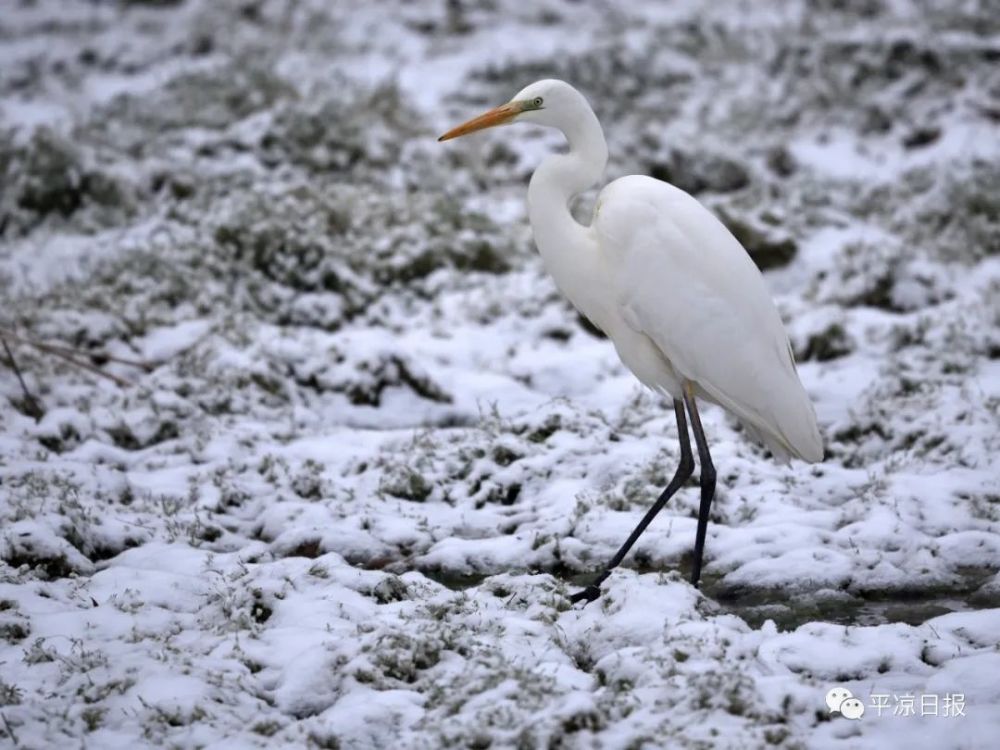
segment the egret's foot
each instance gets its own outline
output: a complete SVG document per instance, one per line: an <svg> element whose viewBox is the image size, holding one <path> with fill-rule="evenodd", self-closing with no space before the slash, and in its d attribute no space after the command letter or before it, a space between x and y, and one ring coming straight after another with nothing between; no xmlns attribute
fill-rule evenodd
<svg viewBox="0 0 1000 750"><path fill-rule="evenodd" d="M570 596L570 602L574 604L581 601L585 601L587 603L591 602L599 598L601 592L599 586L595 584L591 584L584 589L575 593Z"/></svg>
<svg viewBox="0 0 1000 750"><path fill-rule="evenodd" d="M693 569L691 574L690 581L691 585L696 589L700 589L701 566L699 565Z"/></svg>

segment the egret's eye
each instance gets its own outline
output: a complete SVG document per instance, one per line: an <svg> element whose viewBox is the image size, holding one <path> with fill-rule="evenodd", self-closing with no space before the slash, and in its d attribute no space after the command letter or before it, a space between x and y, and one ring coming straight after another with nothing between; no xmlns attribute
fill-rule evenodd
<svg viewBox="0 0 1000 750"><path fill-rule="evenodd" d="M539 108L542 106L543 102L543 98L541 97L536 97L532 102L532 103L535 108Z"/></svg>

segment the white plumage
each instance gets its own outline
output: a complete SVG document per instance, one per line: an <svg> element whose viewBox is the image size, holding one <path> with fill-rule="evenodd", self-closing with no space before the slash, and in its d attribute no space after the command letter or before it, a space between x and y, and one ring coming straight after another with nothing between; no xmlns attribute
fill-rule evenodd
<svg viewBox="0 0 1000 750"><path fill-rule="evenodd" d="M629 176L612 182L601 193L593 224L600 253L609 267L614 305L624 324L637 335L647 337L664 360L652 383L636 372L646 385L667 391L673 398L681 398L683 380L692 381L698 395L727 409L758 434L778 457L794 456L811 462L822 460L823 449L812 405L800 382L785 331L761 275L743 247L713 214L687 193L667 183L643 176ZM627 366L633 355L630 337L617 350Z"/></svg>
<svg viewBox="0 0 1000 750"><path fill-rule="evenodd" d="M701 473L702 500L692 579L697 583L715 476L694 401L699 397L729 410L780 459L795 457L814 463L823 459L823 447L811 402L799 379L788 339L761 274L739 242L713 214L689 194L669 184L646 176L625 176L604 187L597 199L591 224L584 227L570 215L570 201L601 178L607 159L607 148L600 124L584 97L565 81L545 80L529 85L509 102L446 133L441 141L497 125L524 121L561 129L570 145L566 153L548 155L532 176L527 197L533 234L546 268L567 298L611 339L623 363L646 385L673 398L681 440L681 466L670 485L597 582L576 598L595 599L598 585L624 555L658 510L691 473L693 465L684 411L686 405L698 445Z"/></svg>

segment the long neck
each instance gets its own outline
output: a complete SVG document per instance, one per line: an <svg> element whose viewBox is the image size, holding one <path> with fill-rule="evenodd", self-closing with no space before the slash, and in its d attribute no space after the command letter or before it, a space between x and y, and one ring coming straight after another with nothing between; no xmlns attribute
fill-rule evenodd
<svg viewBox="0 0 1000 750"><path fill-rule="evenodd" d="M577 222L570 212L570 203L575 196L592 186L602 176L607 160L607 147L600 124L589 106L585 104L562 129L570 145L567 152L548 156L536 170L531 179L528 191L529 216L535 240L546 268L560 289L577 308L599 325L596 311L586 309L586 281L599 261L597 244L589 228Z"/></svg>

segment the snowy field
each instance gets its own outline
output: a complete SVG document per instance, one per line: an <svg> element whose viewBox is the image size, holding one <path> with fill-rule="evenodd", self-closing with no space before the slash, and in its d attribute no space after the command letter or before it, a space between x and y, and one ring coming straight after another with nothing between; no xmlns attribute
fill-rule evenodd
<svg viewBox="0 0 1000 750"><path fill-rule="evenodd" d="M991 0L839 0L687 3L476 0L350 3L321 0L134 0L120 3L7 0L0 8L0 330L42 412L39 418L0 349L0 747L135 748L997 748L1000 724L1000 14ZM528 176L559 135L524 125L439 145L436 135L541 77L563 77L586 93L605 126L611 152L608 179L637 171L673 181L718 212L766 272L825 436L824 463L779 465L717 408L703 412L719 475L701 591L687 584L697 514L697 474L654 523L593 605L570 605L567 596L615 551L671 475L678 457L671 405L639 385L557 292L532 246L524 202ZM826 694L845 687L866 709L859 720L829 712ZM29 344L62 346L115 382Z"/></svg>

